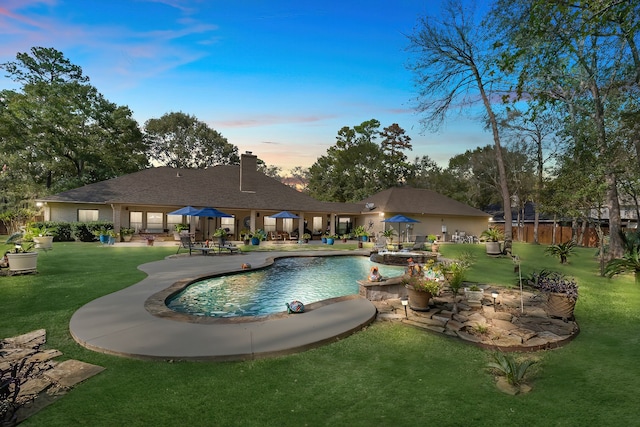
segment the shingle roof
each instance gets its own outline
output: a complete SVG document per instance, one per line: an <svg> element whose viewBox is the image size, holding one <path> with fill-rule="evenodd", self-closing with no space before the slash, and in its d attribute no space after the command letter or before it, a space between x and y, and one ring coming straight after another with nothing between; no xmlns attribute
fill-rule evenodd
<svg viewBox="0 0 640 427"><path fill-rule="evenodd" d="M450 198L431 190L408 187L395 187L380 192L363 200L361 204L372 203L374 207L370 211L377 212L393 212L409 214L438 215L470 216L479 217L489 217L490 215L482 211Z"/></svg>
<svg viewBox="0 0 640 427"><path fill-rule="evenodd" d="M179 169L168 167L156 167L63 192L40 199L47 202L92 203L107 204L112 203L167 206L210 206L222 209L251 209L357 213L363 209L360 204L321 202L257 171L257 186L255 192L240 192L240 165L222 165L205 169Z"/></svg>

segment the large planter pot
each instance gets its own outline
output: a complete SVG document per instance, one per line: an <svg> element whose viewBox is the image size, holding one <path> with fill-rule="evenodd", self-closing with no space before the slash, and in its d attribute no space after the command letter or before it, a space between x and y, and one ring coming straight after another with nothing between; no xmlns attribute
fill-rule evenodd
<svg viewBox="0 0 640 427"><path fill-rule="evenodd" d="M468 288L464 288L465 299L466 298L468 302L473 303L481 303L483 298L484 292L482 289L477 291L471 290Z"/></svg>
<svg viewBox="0 0 640 427"><path fill-rule="evenodd" d="M362 236L361 238L363 242L367 242L368 240L368 236Z"/></svg>
<svg viewBox="0 0 640 427"><path fill-rule="evenodd" d="M502 251L501 251L499 242L487 242L485 243L486 247L486 253L489 255L500 255Z"/></svg>
<svg viewBox="0 0 640 427"><path fill-rule="evenodd" d="M37 262L38 252L27 252L25 253L11 253L7 254L9 262L9 273L17 273L36 272L37 268Z"/></svg>
<svg viewBox="0 0 640 427"><path fill-rule="evenodd" d="M565 294L559 293L547 293L546 311L549 316L554 317L561 318L565 320L572 319L576 301L569 299Z"/></svg>
<svg viewBox="0 0 640 427"><path fill-rule="evenodd" d="M35 245L33 246L36 248L45 250L52 249L53 238L55 237L51 236L34 236L33 239Z"/></svg>
<svg viewBox="0 0 640 427"><path fill-rule="evenodd" d="M417 311L429 311L429 302L432 297L432 294L428 292L416 290L411 286L405 285L406 290L407 288L409 299L409 306L412 310Z"/></svg>
<svg viewBox="0 0 640 427"><path fill-rule="evenodd" d="M251 240L251 244L256 246L260 244L260 239L256 237L252 237Z"/></svg>
<svg viewBox="0 0 640 427"><path fill-rule="evenodd" d="M325 237L321 237L321 242L326 244L327 242L327 238Z"/></svg>
<svg viewBox="0 0 640 427"><path fill-rule="evenodd" d="M334 239L332 238L327 238L326 240L326 244L331 245L335 244L334 243Z"/></svg>
<svg viewBox="0 0 640 427"><path fill-rule="evenodd" d="M107 235L101 235L100 234L99 239L102 244L107 244L109 241L109 236Z"/></svg>
<svg viewBox="0 0 640 427"><path fill-rule="evenodd" d="M125 235L122 235L122 240L125 242L129 242L131 241L133 236L129 234Z"/></svg>

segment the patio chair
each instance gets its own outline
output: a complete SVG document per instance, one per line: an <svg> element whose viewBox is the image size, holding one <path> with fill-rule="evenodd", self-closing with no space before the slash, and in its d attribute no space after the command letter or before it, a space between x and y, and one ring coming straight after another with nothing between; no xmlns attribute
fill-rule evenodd
<svg viewBox="0 0 640 427"><path fill-rule="evenodd" d="M426 236L416 236L416 238L413 247L412 246L411 250L422 250L424 249L424 245L426 242Z"/></svg>
<svg viewBox="0 0 640 427"><path fill-rule="evenodd" d="M188 249L189 251L189 255L191 255L193 249L194 249L192 241L190 236L186 235L186 236L182 235L181 237L180 235L180 243L177 250L176 254L178 254L181 249Z"/></svg>

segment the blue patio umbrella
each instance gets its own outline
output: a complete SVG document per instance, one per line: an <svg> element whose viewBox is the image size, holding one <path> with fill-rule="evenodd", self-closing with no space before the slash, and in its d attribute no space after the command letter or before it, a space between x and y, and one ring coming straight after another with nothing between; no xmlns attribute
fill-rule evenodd
<svg viewBox="0 0 640 427"><path fill-rule="evenodd" d="M193 213L193 216L213 218L232 217L234 217L232 215L222 212L214 208L210 207L206 207L201 209L200 209Z"/></svg>
<svg viewBox="0 0 640 427"><path fill-rule="evenodd" d="M399 214L384 220L381 222L396 223L400 224L405 223L407 224L412 223L417 223L421 221L406 216L401 214Z"/></svg>
<svg viewBox="0 0 640 427"><path fill-rule="evenodd" d="M192 216L200 210L191 206L187 206L172 212L167 213L170 215L183 215Z"/></svg>
<svg viewBox="0 0 640 427"><path fill-rule="evenodd" d="M270 215L271 218L292 219L299 219L300 217L294 214L287 211L282 211L273 215Z"/></svg>
<svg viewBox="0 0 640 427"><path fill-rule="evenodd" d="M232 215L228 214L227 214L216 209L211 207L207 207L197 210L193 213L192 214L193 216L208 217L216 218L221 217L233 217Z"/></svg>

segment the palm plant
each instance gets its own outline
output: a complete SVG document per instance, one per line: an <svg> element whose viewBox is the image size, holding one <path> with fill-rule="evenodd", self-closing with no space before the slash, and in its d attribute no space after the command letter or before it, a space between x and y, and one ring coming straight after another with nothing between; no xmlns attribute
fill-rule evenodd
<svg viewBox="0 0 640 427"><path fill-rule="evenodd" d="M497 370L501 374L506 377L507 382L512 385L517 386L522 383L529 367L536 363L535 361L531 360L517 361L513 355L509 354L507 355L501 352L497 352L493 354L493 360L494 361L487 363L487 367Z"/></svg>
<svg viewBox="0 0 640 427"><path fill-rule="evenodd" d="M383 231L382 234L384 237L388 238L390 243L391 243L393 242L393 238L396 234L395 229L391 228L388 229Z"/></svg>
<svg viewBox="0 0 640 427"><path fill-rule="evenodd" d="M640 284L640 232L634 232L636 233L621 234L625 251L622 258L612 259L606 263L604 272L605 276L610 277L632 271L634 272L636 284Z"/></svg>
<svg viewBox="0 0 640 427"><path fill-rule="evenodd" d="M573 254L576 244L572 239L568 241L563 243L551 245L546 248L545 252L547 255L554 256L559 258L561 264L566 264L569 256Z"/></svg>

